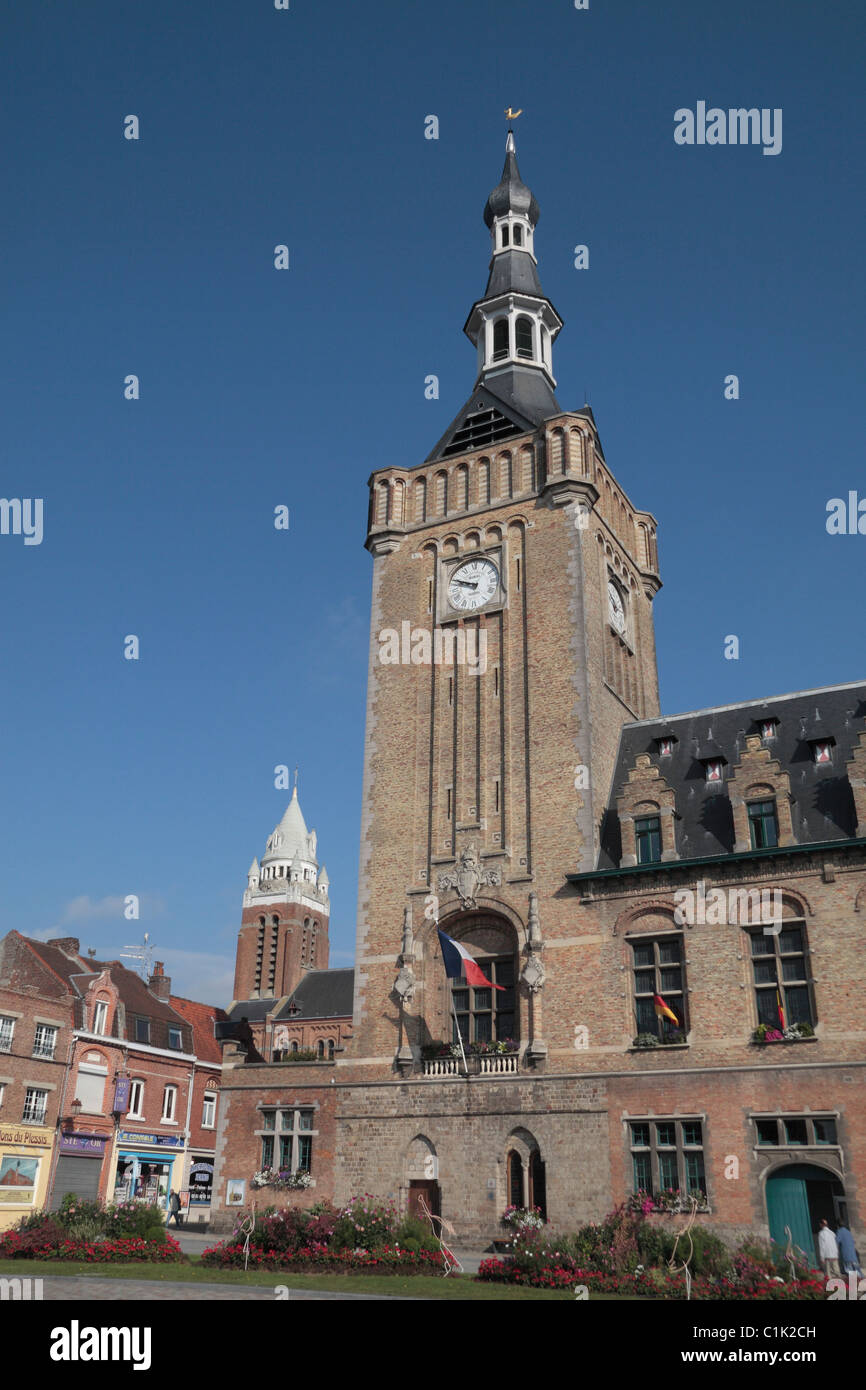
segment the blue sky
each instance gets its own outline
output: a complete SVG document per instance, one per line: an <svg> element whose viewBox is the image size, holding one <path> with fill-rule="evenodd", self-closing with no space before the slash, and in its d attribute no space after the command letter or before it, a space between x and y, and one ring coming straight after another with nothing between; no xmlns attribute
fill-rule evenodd
<svg viewBox="0 0 866 1390"><path fill-rule="evenodd" d="M506 105L525 108L515 130L522 173L542 205L536 244L542 284L566 322L553 359L563 407L592 403L610 466L635 503L658 516L663 589L655 606L663 708L669 712L862 678L864 537L826 534L827 499L866 489L860 411L863 375L863 69L866 11L787 0L652 4L505 1L293 0L287 13L264 1L71 5L52 1L11 11L4 22L0 233L5 331L1 341L2 495L45 500L43 544L0 535L2 930L71 935L109 955L148 932L180 992L224 1002L229 995L245 872L285 808L272 768L299 763L301 802L332 880L332 964L353 958L371 561L363 548L369 471L421 461L471 391L475 361L461 324L486 282L488 242L481 209L502 168ZM783 148L676 146L673 112L698 103L783 109ZM123 921L126 894L141 895L141 921ZM275 244L290 246L291 270L273 270ZM125 634L140 636L141 660L123 660ZM126 374L140 376L141 400L122 399ZM273 530L273 507L290 507L290 531ZM590 269L573 269L575 244L590 246ZM424 400L426 374L440 376L440 400ZM726 374L739 375L740 400L723 399ZM740 660L724 660L726 635L740 636ZM128 113L142 123L137 143L122 138ZM426 115L439 116L440 140L424 140Z"/></svg>

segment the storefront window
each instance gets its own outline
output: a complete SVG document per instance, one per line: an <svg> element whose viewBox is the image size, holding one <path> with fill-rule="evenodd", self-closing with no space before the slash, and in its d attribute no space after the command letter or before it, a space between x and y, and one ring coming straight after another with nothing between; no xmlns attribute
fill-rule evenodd
<svg viewBox="0 0 866 1390"><path fill-rule="evenodd" d="M118 1160L114 1198L116 1202L135 1200L150 1205L165 1205L170 1189L172 1163L148 1159L134 1155L121 1155Z"/></svg>

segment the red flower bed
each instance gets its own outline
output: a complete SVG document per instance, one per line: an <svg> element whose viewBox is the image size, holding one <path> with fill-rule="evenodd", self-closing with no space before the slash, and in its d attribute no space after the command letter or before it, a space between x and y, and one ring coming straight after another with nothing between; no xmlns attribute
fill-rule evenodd
<svg viewBox="0 0 866 1390"><path fill-rule="evenodd" d="M496 1258L480 1262L478 1280L556 1289L572 1289L582 1284L591 1292L672 1299L686 1299L686 1283L684 1275L664 1273L655 1277L651 1274L608 1273L557 1266L547 1266L535 1269L519 1267ZM714 1279L696 1277L691 1280L691 1299L696 1300L800 1301L798 1300L825 1300L824 1282L816 1278L777 1283L768 1277L747 1287L726 1278Z"/></svg>
<svg viewBox="0 0 866 1390"><path fill-rule="evenodd" d="M298 1273L318 1273L433 1274L440 1273L443 1266L442 1253L423 1250L413 1251L387 1246L374 1250L333 1249L323 1243L316 1242L302 1246L292 1253L265 1248L251 1242L249 1247L248 1268L282 1270ZM202 1265L221 1268L245 1268L244 1243L209 1248L202 1254Z"/></svg>
<svg viewBox="0 0 866 1390"><path fill-rule="evenodd" d="M94 1241L82 1241L69 1237L39 1239L39 1232L23 1232L9 1231L0 1236L0 1259L22 1258L99 1263L149 1262L166 1263L182 1261L184 1257L178 1242L166 1234L165 1241L149 1242L137 1237L132 1237Z"/></svg>

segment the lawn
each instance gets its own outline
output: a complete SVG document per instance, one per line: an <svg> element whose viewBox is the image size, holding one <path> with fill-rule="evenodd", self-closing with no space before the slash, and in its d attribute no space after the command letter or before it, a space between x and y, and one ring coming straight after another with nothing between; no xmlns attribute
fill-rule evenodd
<svg viewBox="0 0 866 1390"><path fill-rule="evenodd" d="M84 1262L13 1259L0 1261L0 1275L59 1277L67 1276L149 1280L153 1282L234 1285L271 1288L280 1285L299 1290L320 1290L325 1292L386 1295L430 1299L485 1301L574 1301L573 1292L507 1286L478 1282L469 1276L398 1276L322 1274L316 1275L256 1270L217 1270L202 1266L199 1257L192 1256L188 1264L153 1266L142 1263L95 1265ZM615 1296L592 1294L591 1301L624 1301Z"/></svg>

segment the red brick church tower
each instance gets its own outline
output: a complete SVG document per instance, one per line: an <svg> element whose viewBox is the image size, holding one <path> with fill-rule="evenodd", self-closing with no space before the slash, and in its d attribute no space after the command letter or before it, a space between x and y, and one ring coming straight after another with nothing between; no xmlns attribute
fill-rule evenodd
<svg viewBox="0 0 866 1390"><path fill-rule="evenodd" d="M243 899L242 922L238 938L234 992L234 1000L276 1000L292 994L307 971L327 969L329 952L329 881L326 869L316 860L316 830L307 830L295 787L288 807L280 823L269 837L261 864L254 858L248 874L248 885Z"/></svg>

